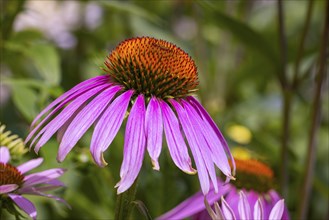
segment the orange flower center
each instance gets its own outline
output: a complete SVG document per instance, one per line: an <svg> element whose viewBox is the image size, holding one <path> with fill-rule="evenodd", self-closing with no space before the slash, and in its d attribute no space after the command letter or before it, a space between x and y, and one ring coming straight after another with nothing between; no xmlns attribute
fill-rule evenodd
<svg viewBox="0 0 329 220"><path fill-rule="evenodd" d="M235 159L236 167L236 181L231 181L231 183L235 185L237 188L241 189L241 188L249 190L251 189L256 191L259 192L266 192L272 188L274 187L273 172L267 165L259 161L251 159L245 160Z"/></svg>
<svg viewBox="0 0 329 220"><path fill-rule="evenodd" d="M148 97L154 95L162 99L184 97L196 90L198 83L198 78L196 65L187 53L175 45L166 41L147 37L140 37L126 40L120 43L111 53L106 59L105 64L107 67L106 71L111 77L113 81L123 86L128 90L133 89L139 94L143 94Z"/></svg>
<svg viewBox="0 0 329 220"><path fill-rule="evenodd" d="M0 185L13 184L20 186L23 184L24 177L21 173L17 168L9 164L1 163L0 161Z"/></svg>

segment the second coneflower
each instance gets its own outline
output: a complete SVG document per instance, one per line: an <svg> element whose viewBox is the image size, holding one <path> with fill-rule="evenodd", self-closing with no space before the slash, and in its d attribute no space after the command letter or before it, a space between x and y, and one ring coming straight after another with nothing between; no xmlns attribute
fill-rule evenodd
<svg viewBox="0 0 329 220"><path fill-rule="evenodd" d="M230 207L230 212L235 213L230 217L226 217L230 215L230 213L224 213L224 219L239 219L243 220L252 219L273 219L271 213L277 203L283 199L279 195L274 188L274 181L273 170L264 163L254 159L236 159L236 181L233 181L228 184L224 184L222 180L219 179L217 184L222 186L218 193L213 192L215 187L211 186L209 193L206 197L206 204L214 205L217 202L223 197L225 202L223 208L225 208L225 204ZM211 212L207 211L204 203L205 197L201 192L199 192L185 200L174 208L157 218L157 220L178 219L183 219L190 217L194 220L209 220L213 218ZM241 212L241 206L245 207L247 206L254 211L261 213L262 218L252 218L251 213ZM281 217L274 220L289 220L289 215L287 207L284 204L283 209L283 213L280 214ZM256 205L257 201L262 204L260 209L260 205ZM215 217L217 220L222 218L219 216ZM243 194L242 199L246 201L241 201L241 193ZM239 203L243 203L240 206Z"/></svg>
<svg viewBox="0 0 329 220"><path fill-rule="evenodd" d="M149 152L154 169L159 170L158 158L161 152L163 132L164 131L170 154L176 166L185 172L191 174L196 173L191 161L185 139L189 145L194 159L203 193L207 195L211 181L217 190L217 181L214 163L228 178L232 178L231 169L226 155L232 157L225 140L214 122L204 108L191 94L195 91L198 84L197 69L194 62L188 54L173 44L165 41L146 37L125 40L116 47L107 58L105 62L107 74L84 81L65 93L53 102L36 117L32 124L33 128L26 141L33 139L31 145L35 145L36 153L56 132L61 142L57 158L61 162L91 125L95 123L90 149L95 162L100 166L106 166L102 153L109 147L117 133L128 111L129 114L126 126L124 148L124 155L120 173L121 180L117 185L118 193L122 193L132 185L138 175L142 165L145 149Z"/></svg>

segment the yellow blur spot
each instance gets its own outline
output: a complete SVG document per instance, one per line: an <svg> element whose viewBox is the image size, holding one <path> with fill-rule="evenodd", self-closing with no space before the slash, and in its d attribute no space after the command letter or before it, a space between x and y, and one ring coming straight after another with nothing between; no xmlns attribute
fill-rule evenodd
<svg viewBox="0 0 329 220"><path fill-rule="evenodd" d="M250 143L252 136L251 132L247 127L239 125L231 125L227 130L227 134L230 138L238 143L242 144L246 144Z"/></svg>
<svg viewBox="0 0 329 220"><path fill-rule="evenodd" d="M246 160L250 160L252 157L251 153L246 149L245 149L242 147L234 147L231 151L233 156L235 159Z"/></svg>

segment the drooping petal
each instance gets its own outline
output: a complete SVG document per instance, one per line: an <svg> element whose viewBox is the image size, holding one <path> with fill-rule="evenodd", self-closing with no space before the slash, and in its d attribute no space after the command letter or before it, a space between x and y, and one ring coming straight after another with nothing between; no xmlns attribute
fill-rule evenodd
<svg viewBox="0 0 329 220"><path fill-rule="evenodd" d="M58 153L57 159L60 163L63 161L69 152L75 145L82 136L95 121L112 99L117 92L121 89L119 86L113 86L106 89L96 97L86 106L81 110L73 120L66 130L61 142Z"/></svg>
<svg viewBox="0 0 329 220"><path fill-rule="evenodd" d="M260 197L255 204L254 208L254 212L253 213L254 219L260 219L260 220L264 219L263 208L263 207Z"/></svg>
<svg viewBox="0 0 329 220"><path fill-rule="evenodd" d="M108 79L108 76L96 76L96 77L86 80L73 87L73 88L63 94L54 101L38 114L33 121L31 125L32 126L34 126L37 121L48 111L64 100L68 98L74 94L78 91L82 90L85 91L85 89L90 89L90 86L93 86L95 83L104 81L104 80Z"/></svg>
<svg viewBox="0 0 329 220"><path fill-rule="evenodd" d="M24 184L22 188L30 187L30 186L39 184L46 183L62 175L65 171L65 169L57 168L53 168L55 169L51 169L35 173L25 176L24 180Z"/></svg>
<svg viewBox="0 0 329 220"><path fill-rule="evenodd" d="M229 191L225 197L225 201L227 202L234 213L236 213L236 217L238 220L240 216L239 215L238 205L239 201L239 196L238 189L236 187L232 187L230 191ZM241 190L243 190L242 188Z"/></svg>
<svg viewBox="0 0 329 220"><path fill-rule="evenodd" d="M0 194L5 194L9 192L11 192L18 188L19 186L16 184L8 184L4 185L1 185L0 188Z"/></svg>
<svg viewBox="0 0 329 220"><path fill-rule="evenodd" d="M30 160L29 161L18 166L17 169L23 174L37 167L43 162L43 158L39 158Z"/></svg>
<svg viewBox="0 0 329 220"><path fill-rule="evenodd" d="M35 141L42 133L42 135L37 144L35 148L35 152L37 153L41 147L45 144L58 129L73 115L80 106L86 102L93 96L97 94L102 90L109 86L108 84L103 84L88 91L71 102L68 106L64 108L62 112L58 115L42 129L34 139Z"/></svg>
<svg viewBox="0 0 329 220"><path fill-rule="evenodd" d="M222 212L224 216L226 219L230 219L235 220L236 218L236 217L233 211L226 201L225 200L223 196L221 197L222 211Z"/></svg>
<svg viewBox="0 0 329 220"><path fill-rule="evenodd" d="M269 202L265 204L265 206L264 208L267 215L264 216L268 217L270 212L272 208L281 198L279 194L274 190L270 190L268 193L268 194L271 198ZM289 220L290 218L289 213L287 207L288 206L284 206L284 212L283 210L282 220Z"/></svg>
<svg viewBox="0 0 329 220"><path fill-rule="evenodd" d="M86 81L79 84L70 90L65 93L54 101L48 106L36 117L32 123L31 127L33 127L35 122L43 115L48 111L54 107L55 107L36 127L31 130L24 143L26 144L43 125L56 113L61 109L68 103L75 99L75 98L96 87L103 84L107 84L106 79L108 78L103 76L101 77L96 77ZM88 81L88 83L84 83L87 82Z"/></svg>
<svg viewBox="0 0 329 220"><path fill-rule="evenodd" d="M189 174L195 174L196 170L192 168L191 160L188 153L187 147L185 143L184 139L180 130L180 126L178 120L168 104L163 101L160 101L160 104L162 112L164 125L165 135L168 147L171 157L174 161L175 165L183 171Z"/></svg>
<svg viewBox="0 0 329 220"><path fill-rule="evenodd" d="M65 184L62 182L56 179L52 179L52 180L45 182L47 183L42 183L41 185L30 187L25 187L19 190L20 193L23 194L30 194L32 192L37 191L42 192L56 189L61 187L65 187Z"/></svg>
<svg viewBox="0 0 329 220"><path fill-rule="evenodd" d="M56 137L57 142L61 142L64 135L67 129L70 125L74 119L81 111L87 104L86 102L85 104L81 105L69 119L58 129Z"/></svg>
<svg viewBox="0 0 329 220"><path fill-rule="evenodd" d="M10 159L10 155L9 151L7 147L2 146L1 148L0 146L0 162L2 163L6 163L4 164L8 163Z"/></svg>
<svg viewBox="0 0 329 220"><path fill-rule="evenodd" d="M284 208L284 199L282 199L278 201L274 206L271 212L270 211L269 220L274 220L281 219L283 214Z"/></svg>
<svg viewBox="0 0 329 220"><path fill-rule="evenodd" d="M143 95L139 95L136 100L136 101L131 109L126 126L124 148L124 153L123 160L120 171L120 175L121 179L119 183L116 184L118 194L119 194L127 190L134 182L137 177L142 166L144 156L146 139L145 134L145 103Z"/></svg>
<svg viewBox="0 0 329 220"><path fill-rule="evenodd" d="M206 146L205 140L200 132L200 129L197 123L193 119L193 115L188 115L188 113L179 103L174 100L170 100L174 107L177 113L185 134L186 138L188 142L194 158L198 172L198 176L200 181L202 192L207 195L210 186L208 173L209 174L213 183L215 187L215 191L219 190L218 189L215 170L214 171L214 166L210 157L210 153ZM203 148L202 150L200 149L201 145Z"/></svg>
<svg viewBox="0 0 329 220"><path fill-rule="evenodd" d="M250 206L248 201L243 191L240 191L240 197L238 205L238 208L240 216L241 219L245 219L246 220L251 219L251 215Z"/></svg>
<svg viewBox="0 0 329 220"><path fill-rule="evenodd" d="M49 198L51 198L64 204L69 208L71 209L71 206L63 199L56 196L50 194L46 194L38 190L38 188L33 188L35 187L31 188L32 189L24 194L37 195Z"/></svg>
<svg viewBox="0 0 329 220"><path fill-rule="evenodd" d="M225 220L224 214L223 213L220 207L219 206L218 202L215 202L214 204L215 214L216 212L218 217L219 215L220 219L221 220Z"/></svg>
<svg viewBox="0 0 329 220"><path fill-rule="evenodd" d="M227 156L225 151L218 137L215 132L209 124L200 117L197 111L198 111L195 107L188 102L183 100L182 99L182 103L187 112L189 113L189 117L199 126L199 130L198 131L203 134L206 143L201 145L202 146L208 146L211 153L210 154L212 158L212 160L223 173L227 176L231 178L231 168L228 162Z"/></svg>
<svg viewBox="0 0 329 220"><path fill-rule="evenodd" d="M18 207L19 207L33 219L35 220L37 215L37 212L35 207L32 202L25 198L19 195L13 194L8 194L8 195L15 203Z"/></svg>
<svg viewBox="0 0 329 220"><path fill-rule="evenodd" d="M149 103L146 111L145 126L147 141L147 149L152 161L153 168L154 170L158 170L160 169L158 161L159 156L161 152L162 145L163 125L162 114L159 102L157 100L155 97L152 97Z"/></svg>
<svg viewBox="0 0 329 220"><path fill-rule="evenodd" d="M215 123L209 114L203 107L194 97L190 96L186 98L189 102L194 104L197 109L198 109L200 114L203 118L206 123L215 131L226 152L229 156L231 161L232 161L233 170L232 171L233 177L235 174L236 167L235 162L233 156L231 153L227 143L225 139Z"/></svg>
<svg viewBox="0 0 329 220"><path fill-rule="evenodd" d="M205 202L206 209L212 220L225 220L225 219L221 210L217 202L215 202L214 207L215 207L215 211L211 208L207 200L208 199L204 199L204 204Z"/></svg>
<svg viewBox="0 0 329 220"><path fill-rule="evenodd" d="M117 97L111 104L104 112L100 118L96 125L92 136L90 149L95 162L102 167L107 164L103 157L103 153L109 146L113 140L115 136L119 130L122 123L128 107L130 99L134 92L130 90Z"/></svg>
<svg viewBox="0 0 329 220"><path fill-rule="evenodd" d="M197 193L185 200L181 203L171 210L156 218L156 220L178 219L184 219L194 215L199 212L205 209L204 200L204 196L202 192L197 192ZM231 185L227 184L219 188L219 192L217 193L214 192L214 188L212 185L207 196L206 197L209 204L212 205L217 201L219 200L221 196L225 195L225 194L232 189ZM222 185L222 181L218 181L218 184Z"/></svg>

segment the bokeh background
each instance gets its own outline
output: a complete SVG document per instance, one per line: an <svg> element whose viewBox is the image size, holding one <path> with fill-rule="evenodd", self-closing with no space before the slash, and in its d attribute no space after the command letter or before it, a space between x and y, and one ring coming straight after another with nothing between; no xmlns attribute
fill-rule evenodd
<svg viewBox="0 0 329 220"><path fill-rule="evenodd" d="M296 219L300 201L303 196L302 189L313 113L315 108L313 103L321 49L327 46L322 39L325 17L326 1L283 1L281 16L277 1L259 0L210 1L172 0L148 1L139 0L115 1L82 1L2 0L1 5L1 54L0 121L10 130L25 139L32 120L44 107L61 94L83 80L103 73L101 69L105 57L122 40L137 36L149 36L170 41L187 51L197 64L200 81L198 97L219 126L233 151L246 151L269 164L274 170L277 180L277 189L283 193L292 218ZM72 211L63 205L49 199L29 197L36 205L40 219L113 219L116 196L114 186L119 180L119 171L122 159L124 130L122 129L105 155L109 165L105 168L99 168L93 163L89 153L90 131L81 140L63 163L58 164L56 158L58 143L55 137L43 147L39 155L46 159L40 170L56 167L64 167L68 170L61 180L67 185L66 189L56 193L71 203ZM144 203L152 217L157 217L200 189L197 177L186 175L174 166L165 146L160 157L161 172L152 171L150 159L146 154L138 182L137 199ZM329 194L329 136L328 125L329 119L328 70L326 66L321 97L319 124L315 136L314 174L311 178L311 191L308 203L307 219L327 219ZM19 163L38 156L32 151L15 161ZM137 208L133 212L133 219L143 219Z"/></svg>

